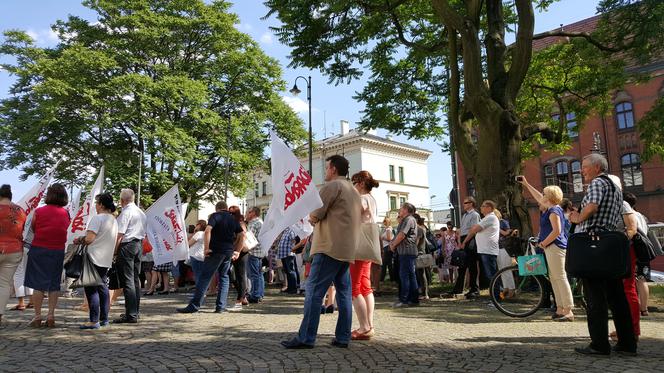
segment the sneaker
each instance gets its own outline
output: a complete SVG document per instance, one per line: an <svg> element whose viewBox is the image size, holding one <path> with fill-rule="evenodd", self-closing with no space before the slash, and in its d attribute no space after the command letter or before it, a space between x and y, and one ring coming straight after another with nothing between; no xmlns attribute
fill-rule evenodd
<svg viewBox="0 0 664 373"><path fill-rule="evenodd" d="M409 305L401 302L396 302L391 306L394 308L401 308L406 307Z"/></svg>
<svg viewBox="0 0 664 373"><path fill-rule="evenodd" d="M241 303L236 303L232 306L227 308L226 310L230 312L236 311L240 311L244 308L243 307Z"/></svg>
<svg viewBox="0 0 664 373"><path fill-rule="evenodd" d="M491 301L487 303L487 307L492 309L496 309L496 307L493 302L492 303Z"/></svg>

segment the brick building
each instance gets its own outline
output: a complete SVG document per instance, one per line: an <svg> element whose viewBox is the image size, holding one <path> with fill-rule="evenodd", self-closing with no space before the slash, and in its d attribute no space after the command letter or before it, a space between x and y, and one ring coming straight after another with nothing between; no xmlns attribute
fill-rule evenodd
<svg viewBox="0 0 664 373"><path fill-rule="evenodd" d="M623 89L613 93L613 111L604 115L594 115L583 122L579 134L572 137L571 146L564 154L543 152L540 157L526 161L523 165L523 173L532 185L540 190L547 185L559 185L566 196L578 206L583 196L583 183L580 171L582 158L596 147L608 158L610 173L622 178L624 190L634 193L638 198L636 209L646 216L651 222L664 222L664 165L660 159L655 159L648 162L641 162L640 156L642 144L636 124L651 108L657 99L664 94L664 59L659 59L647 65L627 67L631 72L647 74L652 78L644 83L627 84ZM462 201L465 196L473 193L473 181L465 172L457 156L459 193ZM564 27L566 31L592 31L599 17L593 17ZM529 207L532 225L535 232L539 230L539 214L536 203L531 198ZM540 49L559 41L559 38L548 38L534 42L534 49ZM659 257L653 267L664 271L664 257ZM575 126L574 113L568 113L568 127Z"/></svg>

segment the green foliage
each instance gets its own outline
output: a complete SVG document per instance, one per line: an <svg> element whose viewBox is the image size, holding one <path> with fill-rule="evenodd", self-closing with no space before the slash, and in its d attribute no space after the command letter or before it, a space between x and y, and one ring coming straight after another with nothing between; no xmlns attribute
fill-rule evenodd
<svg viewBox="0 0 664 373"><path fill-rule="evenodd" d="M644 148L642 154L643 161L648 161L659 155L660 160L664 160L664 96L661 96L655 103L653 107L639 122L638 127L641 138L647 140L643 142Z"/></svg>
<svg viewBox="0 0 664 373"><path fill-rule="evenodd" d="M249 36L236 30L237 17L228 12L229 4L224 1L181 0L177 1L143 0L86 0L84 5L98 12L98 22L92 23L75 16L57 22L53 27L60 37L60 43L54 48L38 48L25 33L17 30L5 31L0 53L14 57L16 63L1 65L18 79L10 90L11 96L0 103L0 166L10 168L21 167L26 175L40 174L50 165L61 159L57 177L82 185L89 181L99 166L105 165L109 190L137 186L139 161L143 152L142 201L149 203L178 182L184 199L194 202L203 197L215 199L223 194L225 166L231 167L229 189L242 196L250 181L249 172L263 164L268 128L274 129L286 141L295 145L302 143L305 131L296 115L281 99L278 93L286 88L278 62L264 54Z"/></svg>

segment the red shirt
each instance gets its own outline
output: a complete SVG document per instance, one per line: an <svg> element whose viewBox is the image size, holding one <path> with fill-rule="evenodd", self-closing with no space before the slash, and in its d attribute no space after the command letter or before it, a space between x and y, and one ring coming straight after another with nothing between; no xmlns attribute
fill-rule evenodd
<svg viewBox="0 0 664 373"><path fill-rule="evenodd" d="M25 213L21 207L12 203L8 205L0 205L0 253L5 254L12 254L18 252L22 252L24 226L26 219Z"/></svg>
<svg viewBox="0 0 664 373"><path fill-rule="evenodd" d="M46 205L35 210L35 214L32 223L34 234L34 238L32 242L32 246L56 250L64 250L66 245L67 237L67 230L70 223L70 219L68 211L60 206L52 205Z"/></svg>

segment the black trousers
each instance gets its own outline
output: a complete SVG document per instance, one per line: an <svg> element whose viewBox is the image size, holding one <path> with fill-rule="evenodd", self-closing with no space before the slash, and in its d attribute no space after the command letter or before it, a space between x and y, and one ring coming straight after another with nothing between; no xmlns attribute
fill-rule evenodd
<svg viewBox="0 0 664 373"><path fill-rule="evenodd" d="M614 323L619 341L619 345L626 350L635 352L637 346L628 302L625 293L622 279L583 279L584 293L588 309L587 316L587 320L589 332L591 339L591 347L596 350L605 352L610 351L610 344L607 337L609 332L608 323L608 309L611 310Z"/></svg>
<svg viewBox="0 0 664 373"><path fill-rule="evenodd" d="M232 263L234 271L234 282L235 288L237 292L237 296L236 300L240 301L246 296L247 292L247 285L246 266L248 258L248 253L244 252L240 254L238 259Z"/></svg>
<svg viewBox="0 0 664 373"><path fill-rule="evenodd" d="M125 300L125 317L129 319L137 319L140 307L140 294L141 286L140 281L141 263L140 259L142 251L142 240L136 240L131 242L121 243L118 252L116 263L118 267L118 275L121 288L122 287Z"/></svg>
<svg viewBox="0 0 664 373"><path fill-rule="evenodd" d="M466 273L468 269L470 273L470 292L479 292L478 279L478 256L475 238L472 238L464 248L466 255L466 261L465 265L458 268L458 276L452 292L458 294L463 293ZM461 236L459 241L463 242L466 236Z"/></svg>

